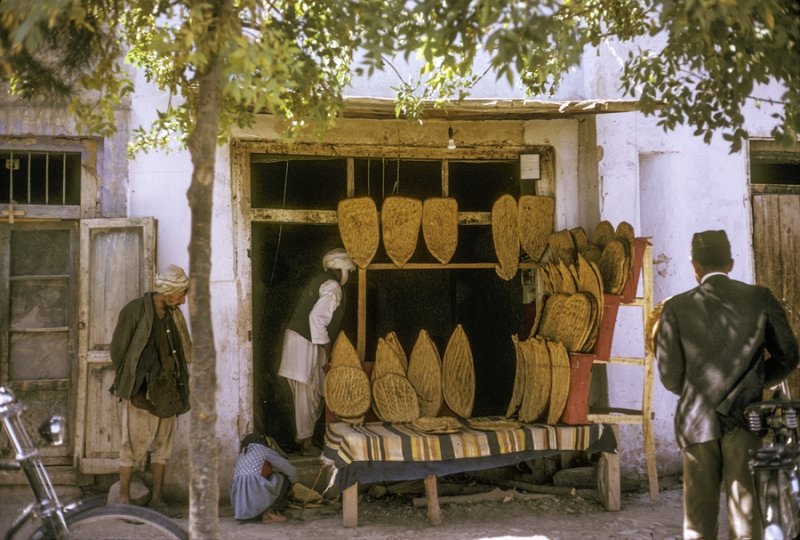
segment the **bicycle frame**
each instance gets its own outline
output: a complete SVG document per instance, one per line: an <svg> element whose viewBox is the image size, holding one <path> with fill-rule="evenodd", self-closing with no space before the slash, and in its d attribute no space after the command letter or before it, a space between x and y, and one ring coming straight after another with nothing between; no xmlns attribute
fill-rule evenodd
<svg viewBox="0 0 800 540"><path fill-rule="evenodd" d="M800 447L797 442L800 431L800 422L797 415L800 410L800 401L779 400L753 403L746 408L745 414L750 432L763 437L770 435L772 439L759 449L751 452L749 465L758 489L756 494L763 511L766 525L765 538L784 538L784 533L789 532L793 537L800 532L800 480L797 469L800 464ZM784 526L788 527L789 531L784 530Z"/></svg>
<svg viewBox="0 0 800 540"><path fill-rule="evenodd" d="M50 528L50 533L59 539L68 529L64 515L65 511L41 459L39 453L22 421L22 413L25 408L23 404L17 401L12 391L5 387L0 387L0 418L15 452L15 460L24 474L36 500L23 511L6 534L5 538L11 538L33 515L38 515L44 524Z"/></svg>

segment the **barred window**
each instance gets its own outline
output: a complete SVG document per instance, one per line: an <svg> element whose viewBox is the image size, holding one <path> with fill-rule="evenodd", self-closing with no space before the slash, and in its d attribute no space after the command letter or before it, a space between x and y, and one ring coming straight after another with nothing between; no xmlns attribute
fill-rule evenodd
<svg viewBox="0 0 800 540"><path fill-rule="evenodd" d="M72 206L80 205L81 154L77 152L64 152L42 151L31 152L7 150L0 150L0 204L33 205Z"/></svg>

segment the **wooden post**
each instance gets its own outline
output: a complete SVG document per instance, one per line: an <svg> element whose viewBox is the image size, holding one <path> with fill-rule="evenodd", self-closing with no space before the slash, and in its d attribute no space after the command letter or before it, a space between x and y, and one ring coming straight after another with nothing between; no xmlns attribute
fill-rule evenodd
<svg viewBox="0 0 800 540"><path fill-rule="evenodd" d="M354 483L353 485L345 489L342 494L343 516L343 526L351 528L357 527L358 523L358 483Z"/></svg>
<svg viewBox="0 0 800 540"><path fill-rule="evenodd" d="M442 523L441 510L439 505L437 483L437 477L434 475L429 475L425 477L424 482L427 500L427 508L429 520L432 525L439 525Z"/></svg>
<svg viewBox="0 0 800 540"><path fill-rule="evenodd" d="M597 467L597 487L600 500L606 509L610 511L619 511L621 508L621 490L620 467L620 459L618 453L608 453L602 452ZM619 425L612 426L616 439L619 440Z"/></svg>
<svg viewBox="0 0 800 540"><path fill-rule="evenodd" d="M363 268L358 268L358 305L357 328L357 339L356 350L360 361L365 362L366 338L366 323L367 301L367 271Z"/></svg>

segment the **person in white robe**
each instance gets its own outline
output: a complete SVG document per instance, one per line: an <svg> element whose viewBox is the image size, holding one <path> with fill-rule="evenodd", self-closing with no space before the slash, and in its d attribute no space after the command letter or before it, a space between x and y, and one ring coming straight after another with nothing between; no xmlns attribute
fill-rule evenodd
<svg viewBox="0 0 800 540"><path fill-rule="evenodd" d="M295 415L296 438L303 455L312 451L315 424L323 412L324 369L327 364L331 346L338 334L345 309L345 304L342 286L346 284L350 272L355 270L356 266L344 249L339 248L325 253L322 262L324 272L312 278L303 290L292 312L285 331L280 365L278 374L287 379L293 396Z"/></svg>

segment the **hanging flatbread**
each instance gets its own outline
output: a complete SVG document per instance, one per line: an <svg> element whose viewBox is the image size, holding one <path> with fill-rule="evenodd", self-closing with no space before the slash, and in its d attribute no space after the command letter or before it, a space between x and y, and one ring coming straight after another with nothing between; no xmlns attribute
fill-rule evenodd
<svg viewBox="0 0 800 540"><path fill-rule="evenodd" d="M342 199L338 204L337 215L338 226L343 245L348 254L359 267L366 268L372 260L377 250L379 242L379 225L377 209L372 198L368 197Z"/></svg>
<svg viewBox="0 0 800 540"><path fill-rule="evenodd" d="M389 345L393 347L401 363L403 369L403 373L407 372L408 365L408 361L407 356L395 332L393 331L386 334L385 340Z"/></svg>
<svg viewBox="0 0 800 540"><path fill-rule="evenodd" d="M568 353L564 345L556 341L548 341L546 345L550 355L551 366L552 370L551 374L552 380L550 397L547 415L547 424L553 425L558 421L564 411L569 393L570 379L570 363Z"/></svg>
<svg viewBox="0 0 800 540"><path fill-rule="evenodd" d="M420 417L419 405L416 393L407 378L396 374L390 373L373 382L373 392L376 412L381 419L386 422L410 422Z"/></svg>
<svg viewBox="0 0 800 540"><path fill-rule="evenodd" d="M463 418L471 418L475 395L475 373L472 353L468 339L461 325L457 325L450 338L443 357L442 380L443 397L449 408L457 415Z"/></svg>
<svg viewBox="0 0 800 540"><path fill-rule="evenodd" d="M512 395L506 413L507 418L513 417L518 411L522 402L525 386L525 377L526 373L525 362L519 340L516 335L512 335L512 341L516 355L516 360L515 377L512 391Z"/></svg>
<svg viewBox="0 0 800 540"><path fill-rule="evenodd" d="M443 398L442 393L442 372L440 356L436 347L424 328L420 333L410 355L408 370L408 378L419 399L420 416L437 416L441 407Z"/></svg>
<svg viewBox="0 0 800 540"><path fill-rule="evenodd" d="M382 207L381 218L384 248L387 254L398 267L404 266L413 255L417 245L422 217L422 202L414 198L395 196L390 196L385 199Z"/></svg>
<svg viewBox="0 0 800 540"><path fill-rule="evenodd" d="M603 289L611 294L618 295L622 293L627 277L625 270L626 251L623 243L618 240L612 240L604 247L598 266L600 270L603 281Z"/></svg>
<svg viewBox="0 0 800 540"><path fill-rule="evenodd" d="M405 376L406 372L402 365L400 358L398 357L396 349L386 342L383 338L379 338L376 350L376 357L371 377L373 382L377 379L389 373Z"/></svg>
<svg viewBox="0 0 800 540"><path fill-rule="evenodd" d="M492 233L494 246L499 264L495 269L498 276L507 281L513 279L518 269L520 249L517 203L511 195L505 194L495 201L492 208Z"/></svg>
<svg viewBox="0 0 800 540"><path fill-rule="evenodd" d="M553 262L562 261L567 264L573 264L575 260L576 248L571 234L569 230L561 230L550 235L548 241L550 248Z"/></svg>
<svg viewBox="0 0 800 540"><path fill-rule="evenodd" d="M344 331L340 331L334 344L331 354L330 364L332 369L339 366L347 366L362 369L361 363L359 358L357 352L348 338Z"/></svg>
<svg viewBox="0 0 800 540"><path fill-rule="evenodd" d="M527 255L534 261L539 261L544 253L548 245L548 239L553 230L553 225L555 218L555 202L552 197L525 195L521 195L518 202L518 225L520 244Z"/></svg>
<svg viewBox="0 0 800 540"><path fill-rule="evenodd" d="M363 369L345 365L331 368L325 377L324 390L325 400L330 410L340 418L354 418L364 415L369 409L371 402L370 381Z"/></svg>
<svg viewBox="0 0 800 540"><path fill-rule="evenodd" d="M429 252L442 264L447 264L451 259L456 251L458 239L458 204L455 198L429 198L424 201L422 215L422 229L425 242Z"/></svg>
<svg viewBox="0 0 800 540"><path fill-rule="evenodd" d="M548 348L543 340L532 338L520 343L525 365L525 389L522 403L520 407L518 417L521 422L528 423L535 422L541 418L547 407L552 389L552 371Z"/></svg>
<svg viewBox="0 0 800 540"><path fill-rule="evenodd" d="M603 220L596 225L591 238L591 243L596 245L602 250L611 241L616 239L616 233L612 224L608 220Z"/></svg>

